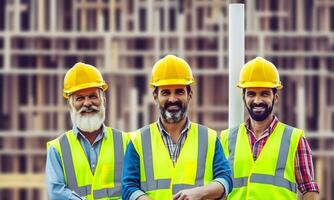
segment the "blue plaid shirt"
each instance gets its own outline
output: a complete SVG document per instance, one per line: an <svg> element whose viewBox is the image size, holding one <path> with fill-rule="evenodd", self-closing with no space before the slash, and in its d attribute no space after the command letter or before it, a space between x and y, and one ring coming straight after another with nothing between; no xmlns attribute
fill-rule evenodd
<svg viewBox="0 0 334 200"><path fill-rule="evenodd" d="M171 137L169 133L165 130L162 124L161 119L158 120L157 123L163 140L165 145L169 152L170 158L172 159L174 166L180 153L182 147L187 136L190 126L190 122L188 118L187 119L186 124L179 137L176 143L173 142Z"/></svg>

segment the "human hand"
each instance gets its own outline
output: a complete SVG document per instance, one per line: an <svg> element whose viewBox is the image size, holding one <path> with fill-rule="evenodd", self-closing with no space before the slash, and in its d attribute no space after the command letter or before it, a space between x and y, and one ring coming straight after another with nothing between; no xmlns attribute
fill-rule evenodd
<svg viewBox="0 0 334 200"><path fill-rule="evenodd" d="M139 197L135 200L150 200L152 199L147 196L147 195L143 195Z"/></svg>
<svg viewBox="0 0 334 200"><path fill-rule="evenodd" d="M201 200L203 196L203 194L199 186L195 188L187 189L179 191L179 192L174 195L173 196L173 200Z"/></svg>

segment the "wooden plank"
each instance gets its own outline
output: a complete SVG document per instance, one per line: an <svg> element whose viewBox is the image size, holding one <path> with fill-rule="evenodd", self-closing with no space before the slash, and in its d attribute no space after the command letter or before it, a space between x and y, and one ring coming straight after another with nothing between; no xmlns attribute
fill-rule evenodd
<svg viewBox="0 0 334 200"><path fill-rule="evenodd" d="M0 174L0 189L10 189L17 188L34 189L32 188L42 189L46 188L45 179L44 173L36 174L24 174L12 173L10 174Z"/></svg>

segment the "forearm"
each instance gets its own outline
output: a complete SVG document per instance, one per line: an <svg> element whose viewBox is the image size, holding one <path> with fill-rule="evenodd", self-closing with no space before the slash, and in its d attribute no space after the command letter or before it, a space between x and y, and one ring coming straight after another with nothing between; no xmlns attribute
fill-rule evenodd
<svg viewBox="0 0 334 200"><path fill-rule="evenodd" d="M303 199L304 200L317 200L319 195L318 192L306 192L305 194L304 192Z"/></svg>

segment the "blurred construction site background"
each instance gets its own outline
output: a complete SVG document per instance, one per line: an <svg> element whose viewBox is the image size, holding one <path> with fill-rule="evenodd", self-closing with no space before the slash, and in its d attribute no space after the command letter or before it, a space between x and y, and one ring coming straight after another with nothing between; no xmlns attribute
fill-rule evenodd
<svg viewBox="0 0 334 200"><path fill-rule="evenodd" d="M78 61L89 63L98 67L110 86L107 96L107 113L106 124L125 131L131 131L157 119L158 113L148 86L150 71L155 61L167 54L175 54L185 58L192 67L197 82L194 87L194 95L190 107L191 120L202 123L216 130L226 129L228 124L228 11L229 1L225 0L0 0L0 194L0 200L42 200L47 198L44 176L46 141L56 137L71 127L71 123L66 102L62 96L63 77L66 71ZM278 67L284 87L276 112L281 121L303 129L313 150L316 178L321 190L321 200L334 200L334 33L334 0L246 0L245 4L246 44L246 61L257 56L262 56L270 60Z"/></svg>

